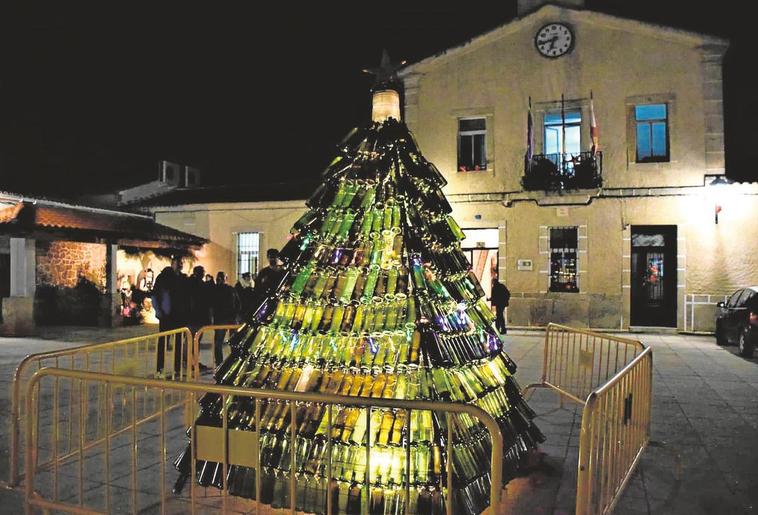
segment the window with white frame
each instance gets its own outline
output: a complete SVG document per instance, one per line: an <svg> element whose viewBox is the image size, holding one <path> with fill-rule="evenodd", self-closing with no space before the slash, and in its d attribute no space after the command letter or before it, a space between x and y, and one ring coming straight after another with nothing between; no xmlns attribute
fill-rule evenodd
<svg viewBox="0 0 758 515"><path fill-rule="evenodd" d="M549 291L554 292L578 292L578 236L577 227L551 227L549 236L550 248L550 282Z"/></svg>
<svg viewBox="0 0 758 515"><path fill-rule="evenodd" d="M564 154L577 154L581 152L581 128L582 118L580 110L566 110L562 115L560 111L544 113L544 154L548 156L556 162L560 161L559 155Z"/></svg>
<svg viewBox="0 0 758 515"><path fill-rule="evenodd" d="M669 160L668 106L664 103L658 104L643 104L634 106L636 146L636 162L665 162Z"/></svg>
<svg viewBox="0 0 758 515"><path fill-rule="evenodd" d="M259 265L260 255L260 234L256 232L239 232L236 237L237 269L238 277L248 271L253 277L257 274Z"/></svg>
<svg viewBox="0 0 758 515"><path fill-rule="evenodd" d="M462 118L458 120L458 171L474 171L487 169L486 144L486 119L482 117L477 118Z"/></svg>

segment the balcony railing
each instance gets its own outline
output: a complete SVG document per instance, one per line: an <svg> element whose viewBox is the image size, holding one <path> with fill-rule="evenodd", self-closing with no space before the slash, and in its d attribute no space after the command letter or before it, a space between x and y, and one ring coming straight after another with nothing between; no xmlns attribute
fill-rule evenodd
<svg viewBox="0 0 758 515"><path fill-rule="evenodd" d="M537 154L525 162L525 173L522 179L522 185L526 191L559 191L602 187L602 153L582 152L577 154Z"/></svg>

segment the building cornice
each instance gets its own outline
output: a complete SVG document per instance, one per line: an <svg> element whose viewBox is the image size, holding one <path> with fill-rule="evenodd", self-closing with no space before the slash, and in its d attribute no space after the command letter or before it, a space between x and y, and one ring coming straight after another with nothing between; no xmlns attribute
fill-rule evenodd
<svg viewBox="0 0 758 515"><path fill-rule="evenodd" d="M405 81L414 76L425 72L454 58L459 57L531 26L535 21L545 18L575 19L606 28L645 35L665 41L683 44L702 49L711 55L724 55L729 45L729 40L719 37L633 19L621 17L600 12L553 5L545 5L539 9L520 18L514 19L492 30L475 37L458 46L448 48L437 54L411 64L399 72L399 77Z"/></svg>

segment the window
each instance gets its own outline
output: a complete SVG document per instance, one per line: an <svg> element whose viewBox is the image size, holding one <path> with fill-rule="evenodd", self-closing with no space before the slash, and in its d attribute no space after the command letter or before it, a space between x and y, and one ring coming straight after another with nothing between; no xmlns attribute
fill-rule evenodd
<svg viewBox="0 0 758 515"><path fill-rule="evenodd" d="M550 291L555 292L578 292L578 276L577 255L578 239L576 227L559 227L550 229Z"/></svg>
<svg viewBox="0 0 758 515"><path fill-rule="evenodd" d="M458 134L458 171L487 170L486 143L486 122L485 118L466 118L464 119L459 119Z"/></svg>
<svg viewBox="0 0 758 515"><path fill-rule="evenodd" d="M544 153L557 163L559 154L577 154L581 152L581 111L577 110L564 111L563 117L560 112L549 112L544 115Z"/></svg>
<svg viewBox="0 0 758 515"><path fill-rule="evenodd" d="M237 233L237 270L238 276L246 272L250 272L254 277L258 271L260 251L260 242L259 233L252 232Z"/></svg>
<svg viewBox="0 0 758 515"><path fill-rule="evenodd" d="M668 113L667 104L642 104L634 107L636 139L636 162L664 162L669 161L668 126Z"/></svg>

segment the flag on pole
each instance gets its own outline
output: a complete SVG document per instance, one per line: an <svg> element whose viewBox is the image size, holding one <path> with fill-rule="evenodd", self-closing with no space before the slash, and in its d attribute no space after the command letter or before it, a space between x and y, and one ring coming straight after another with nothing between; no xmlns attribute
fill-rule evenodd
<svg viewBox="0 0 758 515"><path fill-rule="evenodd" d="M592 143L591 152L594 157L599 149L599 128L598 128L594 112L593 95L591 91L590 100L590 134Z"/></svg>
<svg viewBox="0 0 758 515"><path fill-rule="evenodd" d="M528 164L531 160L533 156L534 141L533 132L533 121L532 114L531 97L529 97L529 105L527 123L527 148L525 157Z"/></svg>

